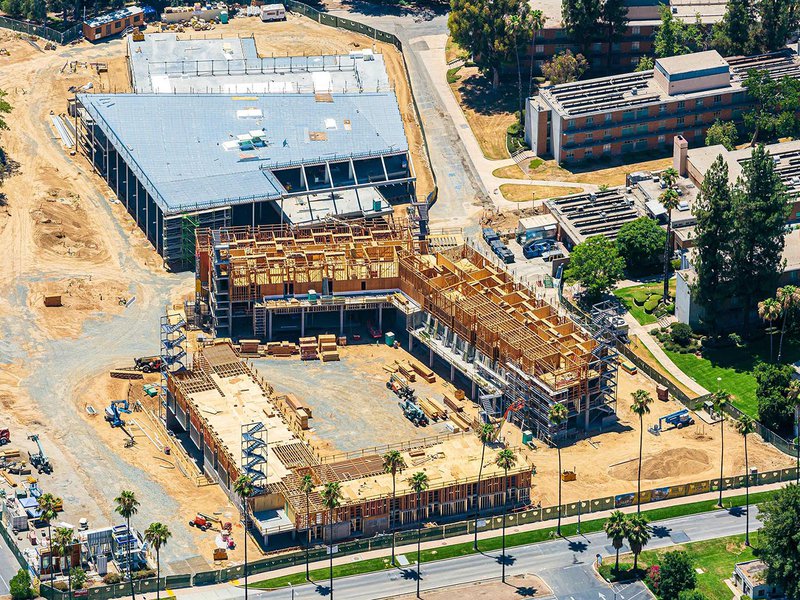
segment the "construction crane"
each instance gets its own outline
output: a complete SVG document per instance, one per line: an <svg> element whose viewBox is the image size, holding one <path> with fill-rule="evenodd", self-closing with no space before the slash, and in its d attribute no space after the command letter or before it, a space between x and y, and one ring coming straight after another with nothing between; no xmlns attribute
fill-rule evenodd
<svg viewBox="0 0 800 600"><path fill-rule="evenodd" d="M688 409L683 409L664 416L659 419L658 424L649 428L650 434L659 435L664 430L663 423L670 425L677 429L679 429L694 424L695 422Z"/></svg>
<svg viewBox="0 0 800 600"><path fill-rule="evenodd" d="M129 404L127 399L123 399L121 400L113 400L110 405L105 411L105 420L110 423L112 428L121 427L125 425L125 423L120 415L121 413L128 414L132 412L129 408Z"/></svg>
<svg viewBox="0 0 800 600"><path fill-rule="evenodd" d="M41 473L51 474L53 470L52 466L39 440L38 434L29 434L27 439L34 441L38 447L38 451L35 453L28 452L29 461L32 466L37 469L38 473L43 474Z"/></svg>
<svg viewBox="0 0 800 600"><path fill-rule="evenodd" d="M495 422L496 426L492 438L493 442L498 440L503 424L511 413L522 409L524 405L523 399L517 399L508 406L501 419L499 419Z"/></svg>

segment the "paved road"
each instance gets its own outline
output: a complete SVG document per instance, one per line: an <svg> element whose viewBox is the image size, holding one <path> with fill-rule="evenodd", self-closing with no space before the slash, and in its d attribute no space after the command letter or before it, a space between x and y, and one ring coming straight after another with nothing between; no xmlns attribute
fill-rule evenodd
<svg viewBox="0 0 800 600"><path fill-rule="evenodd" d="M588 535L514 548L509 551L511 563L507 570L509 574L536 573L553 589L553 598L560 600L602 600L616 597L620 600L651 597L641 583L628 586L608 586L593 574L592 565L598 553L606 560L610 560L614 552L603 532ZM647 549L668 547L672 545L733 535L743 533L745 525L743 510L735 509L731 511L719 511L653 523L653 537ZM460 585L499 576L498 551L424 564L422 570L422 590ZM335 582L335 592L338 597L350 600L372 600L407 593L413 593L416 583L413 566L408 570L391 570L340 579ZM252 597L270 600L318 600L329 595L327 581L322 581L317 585L305 585L294 588L251 594ZM228 585L215 586L178 592L179 597L198 597L224 600L242 597L241 589ZM751 526L754 530L761 525L757 520L757 507L751 507Z"/></svg>
<svg viewBox="0 0 800 600"><path fill-rule="evenodd" d="M0 537L0 595L9 594L9 584L10 580L19 569L18 563L3 539Z"/></svg>

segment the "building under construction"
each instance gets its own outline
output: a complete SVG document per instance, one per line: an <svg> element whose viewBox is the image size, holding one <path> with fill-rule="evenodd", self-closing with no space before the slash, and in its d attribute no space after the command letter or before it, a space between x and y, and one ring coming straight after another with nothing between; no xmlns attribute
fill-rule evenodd
<svg viewBox="0 0 800 600"><path fill-rule="evenodd" d="M392 489L392 475L383 472L382 454L391 449L400 450L409 469L425 470L431 487L422 494L420 520L457 518L480 503L481 510L489 512L502 506L505 488L504 472L491 459L484 464L479 488L477 484L482 445L476 435L468 433L451 434L335 456L321 457L314 452L284 410L289 410L270 386L253 368L236 356L230 344L220 343L200 349L183 371L170 373L167 382L167 424L207 476L217 482L236 504L240 502L232 490L233 483L240 474L250 475L257 490L249 504L254 526L265 546L276 536L311 530L313 539L329 539L329 512L323 506L320 493L327 482L339 482L343 498L333 517L333 540L362 535L370 536L388 530ZM530 501L532 468L519 453L517 464L508 472L509 506L526 506ZM392 525L400 528L416 521L416 496L409 486L406 475L397 478L396 500L392 508ZM299 484L307 473L314 483L307 512L306 497Z"/></svg>
<svg viewBox="0 0 800 600"><path fill-rule="evenodd" d="M512 413L515 422L545 441L569 431L602 427L607 418L614 418L613 404L616 399L616 353L602 330L593 336L474 249L463 244L447 250L432 250L429 239L420 240L410 223L379 219L351 224L332 224L303 228L245 228L198 232L197 270L200 299L210 307L210 326L217 337L256 337L262 340L297 338L318 333L342 333L345 320L360 314L378 334L389 326L393 332L406 330L408 351L421 352L424 346L430 367L442 360L453 381L458 376L467 379L473 401L480 402L487 415L498 415L521 400L522 407ZM569 409L569 421L555 429L548 420L549 408L560 401Z"/></svg>

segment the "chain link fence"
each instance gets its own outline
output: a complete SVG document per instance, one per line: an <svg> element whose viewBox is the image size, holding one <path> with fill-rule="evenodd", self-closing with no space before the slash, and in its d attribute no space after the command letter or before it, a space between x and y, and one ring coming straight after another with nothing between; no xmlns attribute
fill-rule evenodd
<svg viewBox="0 0 800 600"><path fill-rule="evenodd" d="M61 45L65 45L73 41L82 37L82 25L79 23L62 32L43 25L36 25L31 23L20 21L4 16L0 16L0 27L50 40Z"/></svg>

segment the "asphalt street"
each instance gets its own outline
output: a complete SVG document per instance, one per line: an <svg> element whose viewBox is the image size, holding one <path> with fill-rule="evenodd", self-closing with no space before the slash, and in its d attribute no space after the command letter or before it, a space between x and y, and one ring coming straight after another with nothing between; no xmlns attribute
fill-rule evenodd
<svg viewBox="0 0 800 600"><path fill-rule="evenodd" d="M507 574L533 573L541 577L552 589L554 598L558 600L628 600L651 597L641 583L624 586L610 586L597 578L592 568L598 554L604 560L612 559L614 551L604 533L595 533L587 536L579 536L509 549ZM745 510L734 509L684 517L653 523L653 537L647 548L652 549L744 533ZM462 585L500 576L499 551L422 564L422 590ZM339 579L334 582L335 597L350 600L374 600L415 592L416 572L412 565L404 569L397 569ZM326 581L268 592L250 592L249 597L270 600L319 600L331 595ZM176 592L179 597L199 597L225 600L243 597L242 589L226 584ZM751 507L751 527L754 531L760 524L757 520L757 507Z"/></svg>
<svg viewBox="0 0 800 600"><path fill-rule="evenodd" d="M16 573L19 568L18 563L3 539L4 538L0 538L0 595L7 594L9 593L9 582L11 578Z"/></svg>

